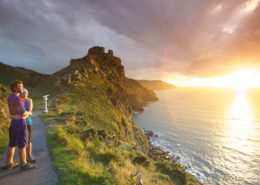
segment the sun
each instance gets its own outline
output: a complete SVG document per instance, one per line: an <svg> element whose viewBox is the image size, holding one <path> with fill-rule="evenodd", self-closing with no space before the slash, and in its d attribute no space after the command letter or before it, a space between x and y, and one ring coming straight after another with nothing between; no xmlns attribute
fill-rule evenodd
<svg viewBox="0 0 260 185"><path fill-rule="evenodd" d="M259 88L260 86L260 72L256 70L252 69L251 70L247 69L243 69L234 72L229 75L223 77L222 76L220 81L222 84L223 85L219 84L219 85L227 88L246 89L251 88Z"/></svg>
<svg viewBox="0 0 260 185"><path fill-rule="evenodd" d="M163 80L164 81L169 83L174 84L180 87L182 86L185 87L207 87L220 88L239 89L237 90L256 88L260 88L260 71L259 71L255 69L240 69L227 74L222 76L210 77L197 77L181 76L177 76L170 78L169 77Z"/></svg>

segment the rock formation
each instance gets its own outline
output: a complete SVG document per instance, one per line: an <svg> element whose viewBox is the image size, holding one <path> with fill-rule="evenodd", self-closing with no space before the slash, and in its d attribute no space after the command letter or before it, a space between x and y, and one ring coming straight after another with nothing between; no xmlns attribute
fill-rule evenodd
<svg viewBox="0 0 260 185"><path fill-rule="evenodd" d="M88 53L85 57L77 59L73 59L70 61L70 65L61 71L59 71L61 81L65 84L75 84L75 82L80 82L88 78L93 74L97 74L104 78L109 80L113 80L116 78L124 78L125 76L124 67L121 63L121 59L115 56L112 50L108 50L108 53L105 53L105 48L103 47L96 46L89 49Z"/></svg>

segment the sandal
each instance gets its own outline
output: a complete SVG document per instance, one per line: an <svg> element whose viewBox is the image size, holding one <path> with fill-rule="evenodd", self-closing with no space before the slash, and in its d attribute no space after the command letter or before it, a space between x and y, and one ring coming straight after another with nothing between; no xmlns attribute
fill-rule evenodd
<svg viewBox="0 0 260 185"><path fill-rule="evenodd" d="M36 161L36 159L32 156L34 155L28 155L27 160L27 162L31 163L35 163Z"/></svg>
<svg viewBox="0 0 260 185"><path fill-rule="evenodd" d="M24 171L25 170L29 170L34 168L37 167L37 164L27 163L23 165L20 165L20 170Z"/></svg>
<svg viewBox="0 0 260 185"><path fill-rule="evenodd" d="M6 164L5 166L2 166L2 170L10 171L11 170L14 168L19 166L19 164L18 163L8 164L10 163Z"/></svg>

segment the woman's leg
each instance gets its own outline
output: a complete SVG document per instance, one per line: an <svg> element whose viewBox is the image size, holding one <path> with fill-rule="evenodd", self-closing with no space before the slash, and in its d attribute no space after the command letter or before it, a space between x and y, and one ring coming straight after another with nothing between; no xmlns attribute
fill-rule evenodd
<svg viewBox="0 0 260 185"><path fill-rule="evenodd" d="M27 158L28 162L35 163L33 162L37 162L36 161L32 154L32 144L31 140L32 136L32 125L28 125L30 126L27 126L29 134L29 137L27 151Z"/></svg>
<svg viewBox="0 0 260 185"><path fill-rule="evenodd" d="M29 133L29 137L27 149L27 153L28 157L30 155L32 155L32 145L31 141L32 133L32 126L31 125L27 125L27 128Z"/></svg>

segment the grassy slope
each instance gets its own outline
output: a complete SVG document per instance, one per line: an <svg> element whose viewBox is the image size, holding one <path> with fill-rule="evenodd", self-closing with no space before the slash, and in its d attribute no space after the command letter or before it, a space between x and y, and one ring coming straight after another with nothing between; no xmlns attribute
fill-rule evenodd
<svg viewBox="0 0 260 185"><path fill-rule="evenodd" d="M9 92L7 87L1 84L0 85L0 158L3 153L5 147L6 147L8 140L8 129L10 122L10 120L8 116L7 97L7 95L11 92Z"/></svg>
<svg viewBox="0 0 260 185"><path fill-rule="evenodd" d="M30 87L34 87L38 85L38 83L43 82L41 81L49 76L50 75L46 75L35 72L31 70L19 67L13 67L0 62L0 83L9 85L13 80L20 79L21 81L21 78L26 85L26 86Z"/></svg>
<svg viewBox="0 0 260 185"><path fill-rule="evenodd" d="M0 84L2 84L9 88L9 84L14 80L22 80L24 84L24 87L28 89L29 90L29 94L34 100L34 109L39 109L42 105L42 95L49 91L53 91L53 78L49 75L41 74L31 70L19 67L14 67L0 62ZM47 87L49 87L45 89L40 87L43 87L42 86ZM46 85L42 85L45 84L46 82Z"/></svg>
<svg viewBox="0 0 260 185"><path fill-rule="evenodd" d="M195 178L184 171L182 166L165 161L157 162L148 157L145 153L135 149L133 146L145 145L146 142L140 129L134 124L131 116L126 116L121 112L114 108L110 101L104 95L105 89L114 85L106 83L97 76L93 76L89 81L77 87L70 89L70 93L64 93L65 95L59 97L60 101L56 103L52 113L41 116L45 122L50 125L48 133L49 143L57 172L60 178L59 184L91 184L95 185L106 184L117 184L121 185L128 184L132 184L135 182L130 177L131 173L135 173L137 168L142 169L144 184L156 185L179 184L199 184ZM125 138L124 128L121 123L122 118L125 120L128 127L128 134ZM143 157L144 161L136 165L132 162L139 157ZM116 142L111 142L114 134L116 135ZM92 135L90 134L93 129L96 134ZM131 89L133 92L133 85L130 85ZM126 142L130 144L123 144Z"/></svg>
<svg viewBox="0 0 260 185"><path fill-rule="evenodd" d="M35 103L36 101L41 102L41 96L51 92L50 107L50 113L41 115L43 120L48 126L48 141L56 170L59 176L59 184L89 184L93 185L108 184L117 184L122 185L135 183L130 177L130 173L135 173L137 168L142 169L144 184L158 185L177 184L199 184L197 180L192 176L184 171L182 166L165 161L155 161L147 156L145 152L147 146L147 140L134 122L131 114L127 111L129 105L133 108L139 109L144 102L151 99L152 95L135 81L131 79L125 79L125 85L119 88L117 83L113 83L105 80L99 75L93 75L87 80L75 86L64 87L56 85L58 74L46 77L37 76L36 82L43 82L30 85L24 75L19 78L25 81L25 86L28 86ZM120 100L119 104L115 107L107 94L108 89L112 91L112 95ZM1 124L1 132L7 134L7 125L2 123L7 123L9 120L2 120ZM0 147L5 145L5 139L0 142ZM143 151L136 150L136 146L143 148ZM5 100L1 102L1 105L5 106ZM0 137L6 138L6 135L1 134ZM4 84L8 84L3 79ZM120 93L123 90L125 94ZM134 165L133 161L137 161Z"/></svg>

